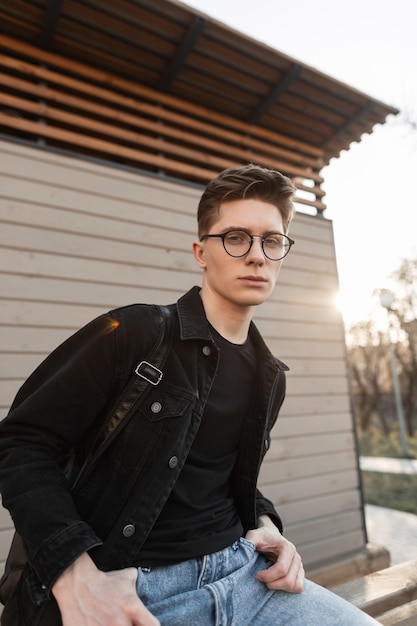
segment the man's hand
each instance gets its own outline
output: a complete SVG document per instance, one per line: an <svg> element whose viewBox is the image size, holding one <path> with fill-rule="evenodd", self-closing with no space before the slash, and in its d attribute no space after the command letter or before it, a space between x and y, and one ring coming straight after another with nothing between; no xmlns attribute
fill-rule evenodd
<svg viewBox="0 0 417 626"><path fill-rule="evenodd" d="M257 580L261 581L270 589L277 590L281 590L293 593L299 593L303 590L305 574L301 558L293 544L284 538L268 516L264 515L259 518L259 525L257 529L251 530L247 533L246 538L250 541L255 544L257 550L273 562L273 565L267 569L260 572L256 575Z"/></svg>
<svg viewBox="0 0 417 626"><path fill-rule="evenodd" d="M140 600L136 592L137 569L131 568L109 572L103 572L97 568L86 552L64 571L52 587L52 591L62 615L63 626L158 626L159 622L147 609Z"/></svg>

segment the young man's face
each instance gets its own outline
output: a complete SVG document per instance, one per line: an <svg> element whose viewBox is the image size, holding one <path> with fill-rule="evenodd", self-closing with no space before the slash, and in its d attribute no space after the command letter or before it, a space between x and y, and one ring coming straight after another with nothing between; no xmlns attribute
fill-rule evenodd
<svg viewBox="0 0 417 626"><path fill-rule="evenodd" d="M246 255L238 258L230 256L224 248L222 238L216 237L194 243L194 252L197 263L203 270L203 296L215 298L219 305L231 305L239 307L250 307L260 304L266 300L273 290L283 261L274 261L267 258L263 251L261 238L255 236L252 247ZM231 230L241 230L253 235L264 235L284 232L282 217L280 211L275 205L255 199L244 199L225 202L220 205L218 217L207 234L222 234Z"/></svg>

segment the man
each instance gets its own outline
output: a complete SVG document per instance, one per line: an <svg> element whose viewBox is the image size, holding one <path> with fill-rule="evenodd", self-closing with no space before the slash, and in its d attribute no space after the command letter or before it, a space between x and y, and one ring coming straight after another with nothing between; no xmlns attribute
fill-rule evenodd
<svg viewBox="0 0 417 626"><path fill-rule="evenodd" d="M127 383L138 362L145 358L157 338L157 308L148 304L119 308L91 323L57 349L24 384L0 430L0 477L3 499L28 547L30 569L19 588L18 607L29 625L30 606L50 599L42 625L53 626L59 613L64 626L162 626L229 625L360 626L377 622L327 591L305 580L302 562L294 546L283 537L281 521L273 506L256 488L257 474L285 393L285 365L273 357L251 321L256 306L265 301L272 292L283 261L293 242L287 235L293 212L292 197L295 190L289 179L275 171L251 165L225 170L205 188L198 208L199 238L193 245L194 258L202 273L202 287L192 289L171 308L174 326L173 340L159 385L146 391L133 415L102 456L94 471L80 488L71 491L60 460L73 449L81 464L105 415Z"/></svg>

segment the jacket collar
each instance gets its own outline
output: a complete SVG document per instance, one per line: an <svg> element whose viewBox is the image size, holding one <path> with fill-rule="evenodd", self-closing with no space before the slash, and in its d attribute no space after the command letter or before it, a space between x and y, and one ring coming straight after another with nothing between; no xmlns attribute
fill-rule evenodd
<svg viewBox="0 0 417 626"><path fill-rule="evenodd" d="M180 326L180 335L182 340L195 339L199 339L209 341L213 340L200 295L200 288L195 286L177 301L177 308ZM259 357L266 360L271 365L276 367L281 370L285 371L289 370L287 365L273 356L269 349L266 345L255 324L251 322L250 328L249 332L253 340Z"/></svg>
<svg viewBox="0 0 417 626"><path fill-rule="evenodd" d="M177 301L177 308L180 326L180 335L182 340L193 339L211 340L212 339L203 304L200 295L200 288L195 286Z"/></svg>

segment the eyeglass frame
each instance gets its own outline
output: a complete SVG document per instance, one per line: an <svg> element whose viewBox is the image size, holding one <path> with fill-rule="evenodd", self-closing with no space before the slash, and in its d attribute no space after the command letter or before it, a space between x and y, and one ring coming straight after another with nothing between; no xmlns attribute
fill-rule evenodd
<svg viewBox="0 0 417 626"><path fill-rule="evenodd" d="M295 241L288 236L278 231L268 233L267 235L254 235L243 229L232 229L220 234L207 234L200 237L200 242L209 238L222 238L223 247L226 253L233 258L242 258L248 254L252 248L255 237L259 237L261 240L262 253L271 261L279 261L285 258L288 254ZM236 255L231 254L227 249L225 243L225 239L229 234L233 232L244 233L250 237L250 241L248 250L244 254ZM266 239L273 235L279 235L286 238L290 242L287 250L283 256L277 259L270 258L264 249L264 243Z"/></svg>

